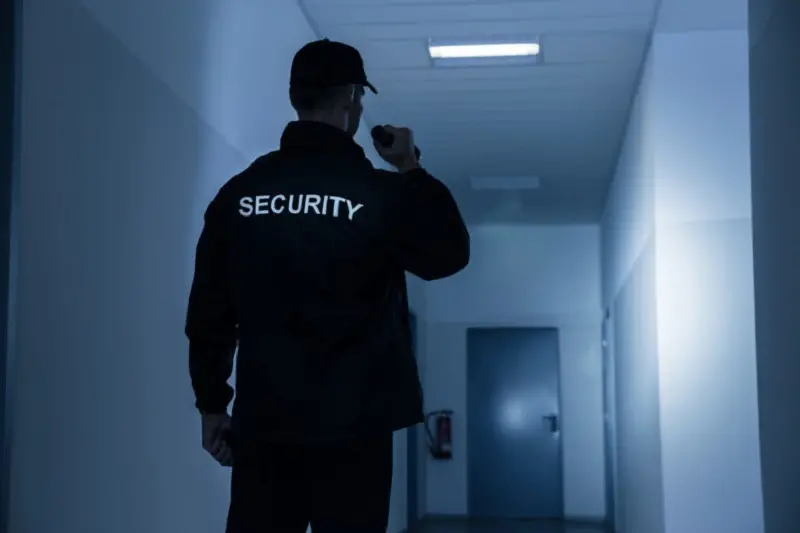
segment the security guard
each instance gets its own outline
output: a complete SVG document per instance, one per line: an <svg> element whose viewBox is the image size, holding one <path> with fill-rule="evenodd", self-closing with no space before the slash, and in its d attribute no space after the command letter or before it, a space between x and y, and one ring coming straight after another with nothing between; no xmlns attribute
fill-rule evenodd
<svg viewBox="0 0 800 533"><path fill-rule="evenodd" d="M326 40L309 43L295 55L291 71L290 98L299 118L285 127L278 150L263 156L225 184L208 207L197 249L194 279L189 300L186 330L190 343L190 374L203 426L203 446L223 465L233 465L227 533L304 532L310 523L314 533L383 533L387 527L393 463L392 432L422 422L422 393L410 338L405 271L429 281L451 276L469 264L470 237L449 189L419 166L411 130L386 126L395 139L391 146L376 145L379 154L398 171L376 170L353 138L360 122L364 89L375 90L367 79L359 51L345 44ZM226 412L234 393L228 383L237 347L236 396L231 419Z"/></svg>

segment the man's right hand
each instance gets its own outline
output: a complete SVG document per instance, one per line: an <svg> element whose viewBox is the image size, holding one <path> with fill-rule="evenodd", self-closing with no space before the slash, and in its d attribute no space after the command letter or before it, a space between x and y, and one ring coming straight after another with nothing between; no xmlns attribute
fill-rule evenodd
<svg viewBox="0 0 800 533"><path fill-rule="evenodd" d="M202 440L203 448L208 452L223 466L232 466L233 462L233 456L230 444L227 438L231 429L231 420L227 413L220 414L202 414Z"/></svg>
<svg viewBox="0 0 800 533"><path fill-rule="evenodd" d="M389 146L384 146L374 141L375 149L384 160L402 172L408 171L419 167L415 152L415 145L412 131L407 128L388 125L383 125L384 129L394 137L393 143Z"/></svg>

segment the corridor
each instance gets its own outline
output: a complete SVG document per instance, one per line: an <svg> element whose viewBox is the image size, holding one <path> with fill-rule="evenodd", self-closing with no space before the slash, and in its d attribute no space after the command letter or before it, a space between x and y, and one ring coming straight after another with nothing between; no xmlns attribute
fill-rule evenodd
<svg viewBox="0 0 800 533"><path fill-rule="evenodd" d="M800 302L797 155L800 144L800 2L791 0L358 0L17 0L3 4L0 161L4 180L0 195L2 271L0 334L3 358L0 533L220 533L225 530L231 475L203 450L201 425L187 368L186 307L205 210L223 184L260 156L278 148L286 123L297 119L288 95L291 60L303 44L326 37L358 48L377 94L366 93L356 141L374 167L387 168L369 137L372 126L386 124L411 127L423 167L451 190L470 229L471 264L452 278L428 282L407 274L415 353L429 424L395 431L389 533L797 533L800 522L800 330L795 324ZM483 520L484 516L527 517L522 520Z"/></svg>

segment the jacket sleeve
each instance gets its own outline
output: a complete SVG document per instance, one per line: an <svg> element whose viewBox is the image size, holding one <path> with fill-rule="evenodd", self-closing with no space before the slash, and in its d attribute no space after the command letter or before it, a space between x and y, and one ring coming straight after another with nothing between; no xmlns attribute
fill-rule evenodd
<svg viewBox="0 0 800 533"><path fill-rule="evenodd" d="M237 327L235 311L232 304L232 296L228 287L225 218L220 212L220 201L218 195L206 211L204 225L196 250L194 278L189 298L185 331L189 341L189 369L197 407L202 413L224 413L233 396L233 389L228 383L233 367L233 362L237 344Z"/></svg>
<svg viewBox="0 0 800 533"><path fill-rule="evenodd" d="M458 207L449 189L441 182L419 167L411 171L386 178L394 181L389 200L391 206L388 223L390 228L389 235L391 249L405 270L426 281L441 279L453 275L467 266L470 258L470 236Z"/></svg>

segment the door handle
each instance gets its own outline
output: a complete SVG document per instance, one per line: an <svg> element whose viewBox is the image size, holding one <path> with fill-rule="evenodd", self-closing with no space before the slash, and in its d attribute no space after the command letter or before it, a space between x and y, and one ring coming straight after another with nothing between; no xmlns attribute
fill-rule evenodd
<svg viewBox="0 0 800 533"><path fill-rule="evenodd" d="M551 415L546 415L541 418L547 421L551 433L557 433L559 430L559 416L556 414L549 414Z"/></svg>

